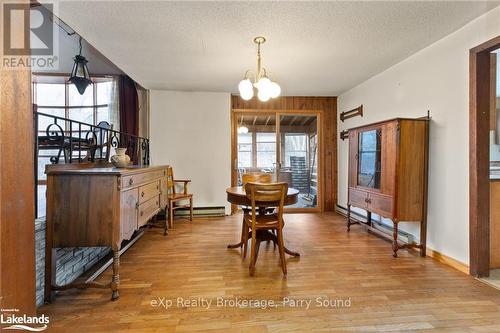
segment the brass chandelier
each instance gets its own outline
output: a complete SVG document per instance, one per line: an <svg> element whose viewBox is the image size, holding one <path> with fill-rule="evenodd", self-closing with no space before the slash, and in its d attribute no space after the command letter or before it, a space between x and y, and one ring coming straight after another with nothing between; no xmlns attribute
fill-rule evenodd
<svg viewBox="0 0 500 333"><path fill-rule="evenodd" d="M250 79L252 72L251 70L247 70L243 79L238 86L241 98L245 100L249 100L253 98L255 88L257 92L257 96L260 101L264 102L277 97L281 94L281 88L276 82L272 81L268 78L266 69L261 65L261 44L265 43L266 39L261 36L253 38L254 43L257 44L257 68L255 74L253 77L253 83Z"/></svg>

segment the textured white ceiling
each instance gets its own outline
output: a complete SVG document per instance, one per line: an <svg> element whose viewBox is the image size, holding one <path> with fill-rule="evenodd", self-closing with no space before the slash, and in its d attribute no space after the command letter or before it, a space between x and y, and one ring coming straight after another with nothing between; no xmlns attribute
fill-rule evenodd
<svg viewBox="0 0 500 333"><path fill-rule="evenodd" d="M497 6L499 2L462 2L438 1L410 2L406 1L392 2L269 2L115 1L60 1L58 15L119 67L147 88L198 91L236 92L238 83L246 69L255 69L255 49L252 38L262 34L269 40L262 48L264 65L283 88L283 95L338 95L461 27L473 19Z"/></svg>

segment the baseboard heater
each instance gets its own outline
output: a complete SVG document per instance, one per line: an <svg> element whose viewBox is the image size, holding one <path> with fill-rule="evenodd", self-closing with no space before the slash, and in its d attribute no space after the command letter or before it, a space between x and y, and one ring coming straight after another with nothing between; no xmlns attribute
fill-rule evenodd
<svg viewBox="0 0 500 333"><path fill-rule="evenodd" d="M193 215L199 217L218 217L225 216L225 207L223 206L216 206L214 207L194 207L193 210ZM190 212L188 208L184 209L185 208L181 209L175 210L175 215L173 216L189 216Z"/></svg>
<svg viewBox="0 0 500 333"><path fill-rule="evenodd" d="M367 216L363 215L351 210L351 219L355 220L365 227L371 232L384 238L392 242L393 238L393 231L394 229L390 226L372 218L372 226L370 227L367 223ZM398 241L402 243L410 244L414 243L414 236L411 234L401 230L398 230ZM337 205L335 211L341 215L347 217L347 208Z"/></svg>

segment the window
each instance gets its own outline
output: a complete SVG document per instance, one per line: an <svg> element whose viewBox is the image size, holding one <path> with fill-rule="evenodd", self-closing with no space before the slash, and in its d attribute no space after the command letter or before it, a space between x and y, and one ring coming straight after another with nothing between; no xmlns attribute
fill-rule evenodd
<svg viewBox="0 0 500 333"><path fill-rule="evenodd" d="M37 105L37 111L48 115L66 118L92 125L96 125L101 121L106 121L113 125L113 129L119 131L119 121L118 98L117 81L112 77L92 77L93 84L87 87L84 94L80 95L74 85L67 82L69 77L49 75L34 75L32 87L33 103ZM37 158L38 170L38 199L37 216L45 216L45 166L51 163L50 158L61 154L60 148L39 149ZM50 117L38 116L38 136L39 140L47 135L46 128L54 123L54 119ZM78 137L79 126L75 122L70 129L70 124L59 120L56 124L60 125L65 135ZM89 132L90 126L80 126L83 138ZM72 152L77 156L78 152Z"/></svg>
<svg viewBox="0 0 500 333"><path fill-rule="evenodd" d="M257 167L261 168L265 167L274 168L276 161L276 134L273 132L265 133L267 132L260 132L256 134L256 149L257 163Z"/></svg>
<svg viewBox="0 0 500 333"><path fill-rule="evenodd" d="M253 137L252 133L238 133L238 153L237 157L238 163L238 167L253 167L252 141L252 137Z"/></svg>
<svg viewBox="0 0 500 333"><path fill-rule="evenodd" d="M116 80L112 77L91 77L94 83L88 87L81 96L73 84L67 82L68 77L58 76L35 76L33 84L33 103L37 105L37 111L43 113L71 119L89 124L96 125L101 121L106 121L113 125L113 130L119 130L117 85ZM49 118L40 117L39 130L44 131L50 122Z"/></svg>

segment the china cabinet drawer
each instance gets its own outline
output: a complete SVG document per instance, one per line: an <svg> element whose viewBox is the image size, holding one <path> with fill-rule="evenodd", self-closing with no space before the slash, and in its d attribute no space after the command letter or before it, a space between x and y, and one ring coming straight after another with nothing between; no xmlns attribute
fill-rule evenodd
<svg viewBox="0 0 500 333"><path fill-rule="evenodd" d="M373 193L369 193L367 198L368 210L387 218L391 218L393 215L393 199L391 196L387 196Z"/></svg>
<svg viewBox="0 0 500 333"><path fill-rule="evenodd" d="M348 193L349 197L348 201L350 205L365 209L367 208L367 203L368 193L364 191L358 190L354 188L349 188L349 192Z"/></svg>

